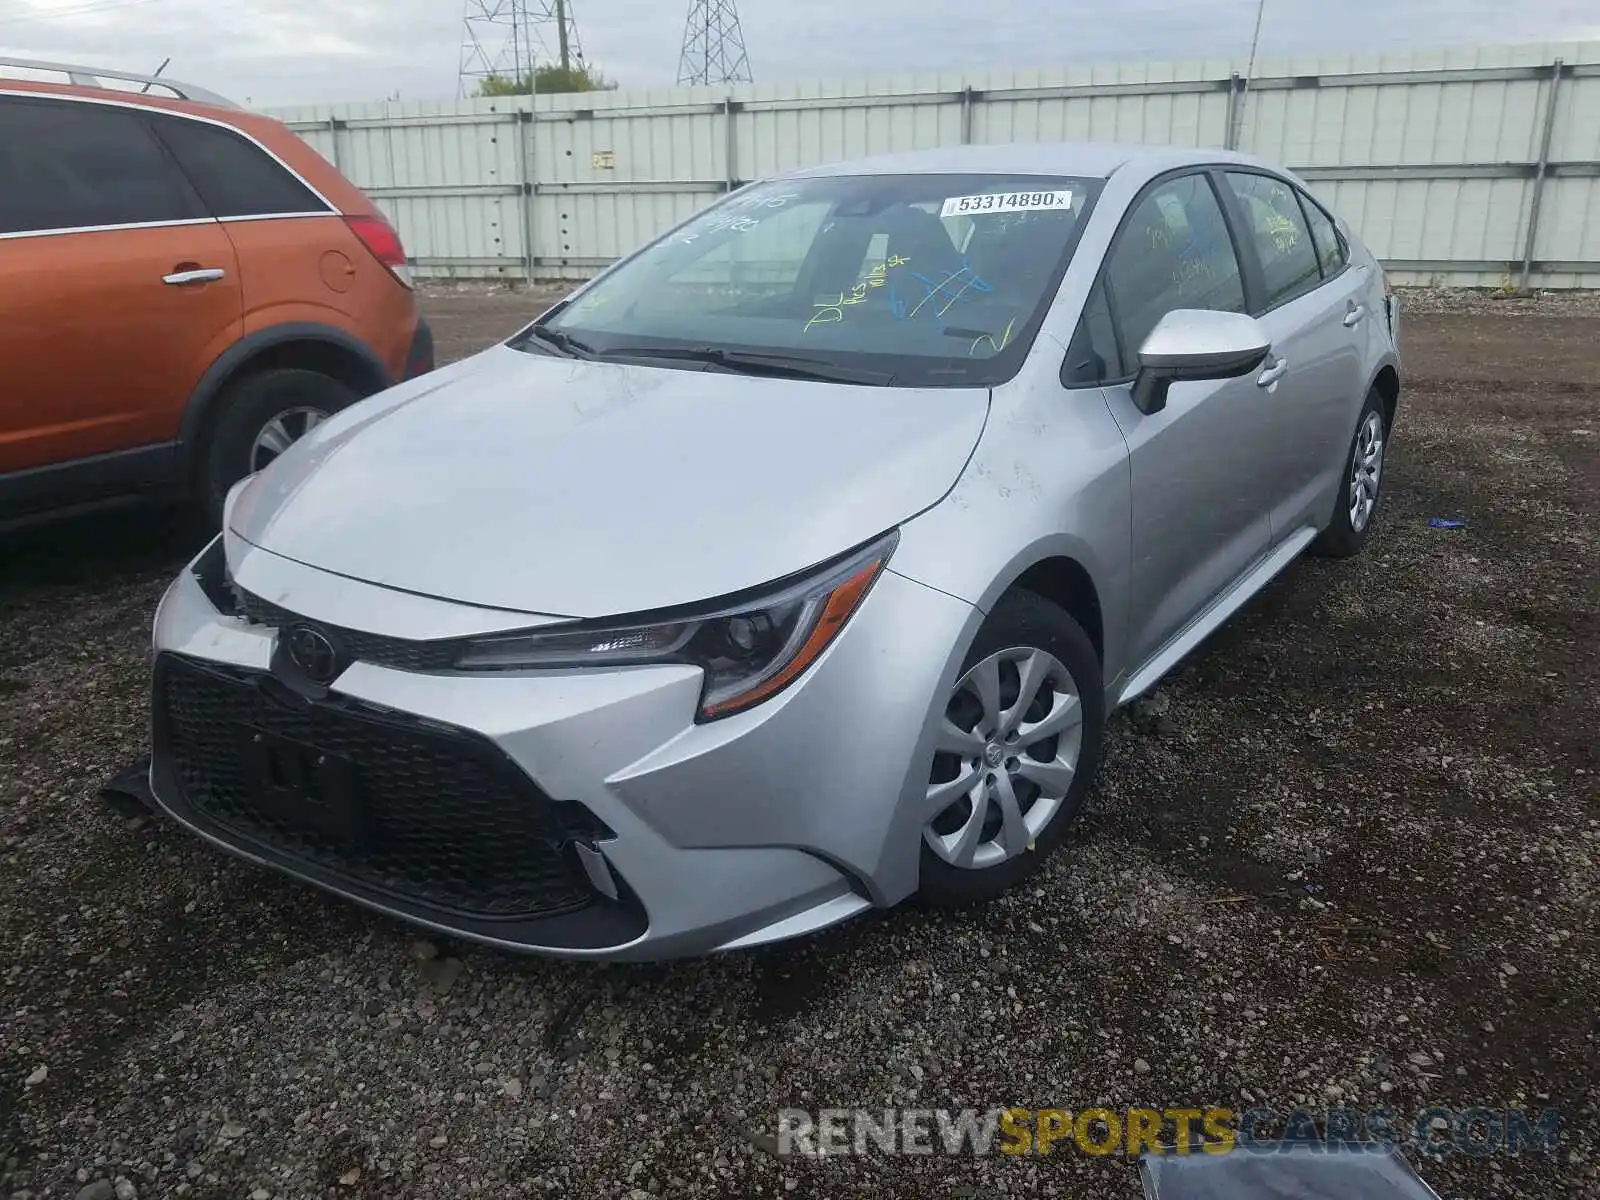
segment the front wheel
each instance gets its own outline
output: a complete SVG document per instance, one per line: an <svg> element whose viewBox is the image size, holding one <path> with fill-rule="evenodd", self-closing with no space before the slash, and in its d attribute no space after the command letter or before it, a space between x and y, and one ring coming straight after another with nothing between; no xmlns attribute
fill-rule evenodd
<svg viewBox="0 0 1600 1200"><path fill-rule="evenodd" d="M1034 593L1016 590L1002 598L980 629L942 714L927 796L928 822L924 825L919 895L931 904L948 905L993 898L1032 874L1068 832L1098 765L1105 713L1100 663L1089 637L1067 612Z"/></svg>
<svg viewBox="0 0 1600 1200"><path fill-rule="evenodd" d="M1387 438L1386 409L1380 394L1374 389L1369 392L1358 420L1346 462L1339 494L1330 523L1313 544L1312 551L1326 557L1340 558L1354 556L1364 547L1370 534L1380 498Z"/></svg>

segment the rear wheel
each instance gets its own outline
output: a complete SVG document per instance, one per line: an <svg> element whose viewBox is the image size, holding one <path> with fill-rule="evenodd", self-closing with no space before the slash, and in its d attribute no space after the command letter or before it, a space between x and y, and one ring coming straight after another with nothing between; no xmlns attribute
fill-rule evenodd
<svg viewBox="0 0 1600 1200"><path fill-rule="evenodd" d="M1338 499L1329 525L1312 545L1313 552L1323 556L1339 558L1353 556L1363 548L1370 534L1380 498L1387 438L1387 412L1381 395L1374 389L1368 393L1349 448Z"/></svg>
<svg viewBox="0 0 1600 1200"><path fill-rule="evenodd" d="M219 522L223 503L230 488L240 479L265 468L293 444L323 421L359 398L357 393L339 380L312 370L285 368L260 372L231 385L217 401L217 415L202 459L201 497L212 519Z"/></svg>
<svg viewBox="0 0 1600 1200"><path fill-rule="evenodd" d="M1018 590L1002 598L980 630L944 710L927 794L929 819L923 830L920 894L927 902L948 905L995 897L1033 873L1070 828L1097 767L1105 715L1100 663L1089 638L1067 612L1036 594Z"/></svg>

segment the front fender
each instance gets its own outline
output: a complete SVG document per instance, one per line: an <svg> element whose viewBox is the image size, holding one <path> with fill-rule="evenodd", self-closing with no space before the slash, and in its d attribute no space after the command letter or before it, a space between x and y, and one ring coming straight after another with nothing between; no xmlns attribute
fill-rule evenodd
<svg viewBox="0 0 1600 1200"><path fill-rule="evenodd" d="M938 505L905 524L890 569L979 607L985 613L1032 565L1051 558L1071 558L1088 573L1099 598L1103 624L1103 668L1108 687L1125 668L1126 620L1131 548L1131 488L1127 447L1099 389L1064 390L1052 379L1036 392L997 397L982 439L956 486Z"/></svg>

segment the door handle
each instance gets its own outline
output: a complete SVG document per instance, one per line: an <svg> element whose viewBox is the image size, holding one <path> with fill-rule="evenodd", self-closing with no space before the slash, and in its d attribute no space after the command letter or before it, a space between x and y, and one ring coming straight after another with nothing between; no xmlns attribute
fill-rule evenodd
<svg viewBox="0 0 1600 1200"><path fill-rule="evenodd" d="M1286 358L1279 357L1276 361L1268 364L1257 377L1258 386L1268 388L1277 383L1287 372L1289 364Z"/></svg>
<svg viewBox="0 0 1600 1200"><path fill-rule="evenodd" d="M180 286L218 281L226 277L226 270L218 268L198 268L177 271L164 276L162 282L169 286Z"/></svg>
<svg viewBox="0 0 1600 1200"><path fill-rule="evenodd" d="M1343 326L1353 328L1363 320L1366 314L1366 310L1364 306L1352 300L1343 319Z"/></svg>

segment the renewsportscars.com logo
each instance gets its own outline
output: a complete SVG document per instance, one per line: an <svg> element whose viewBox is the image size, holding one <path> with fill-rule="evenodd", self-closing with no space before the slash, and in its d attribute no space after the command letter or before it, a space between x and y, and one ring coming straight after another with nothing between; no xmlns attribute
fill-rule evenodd
<svg viewBox="0 0 1600 1200"><path fill-rule="evenodd" d="M1401 1144L1431 1156L1516 1157L1529 1150L1554 1155L1560 1144L1561 1115L1558 1109L1543 1109L1535 1119L1522 1109L1436 1107L1404 1117L1390 1109L1253 1109L1240 1112L1230 1108L1109 1108L899 1109L779 1109L777 1153L805 1157L882 1154L1021 1155L1076 1151L1090 1156L1187 1154L1270 1153L1304 1147L1382 1152Z"/></svg>

